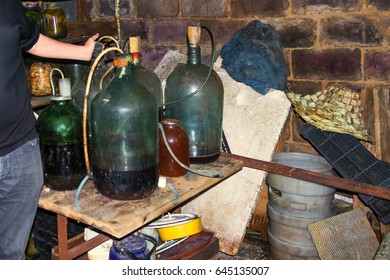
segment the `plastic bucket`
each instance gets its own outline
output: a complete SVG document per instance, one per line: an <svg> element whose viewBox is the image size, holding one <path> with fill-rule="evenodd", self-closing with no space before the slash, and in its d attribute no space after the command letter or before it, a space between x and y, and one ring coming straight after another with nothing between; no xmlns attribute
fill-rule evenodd
<svg viewBox="0 0 390 280"><path fill-rule="evenodd" d="M272 259L318 259L318 254L316 250L307 227L310 224L328 217L334 214L333 200L336 189L306 181L275 174L268 173L266 180L269 190L269 198L267 207L269 219L268 239L270 246ZM334 175L333 167L324 158L320 156L302 153L276 153L273 158L273 162L297 168L304 169L329 175Z"/></svg>

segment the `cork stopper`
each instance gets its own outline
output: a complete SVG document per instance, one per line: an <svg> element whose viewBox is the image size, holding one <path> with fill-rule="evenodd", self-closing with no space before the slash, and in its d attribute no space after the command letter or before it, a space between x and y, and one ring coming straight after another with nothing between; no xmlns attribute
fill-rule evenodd
<svg viewBox="0 0 390 280"><path fill-rule="evenodd" d="M140 36L131 36L129 39L129 47L130 53L139 53L140 51Z"/></svg>
<svg viewBox="0 0 390 280"><path fill-rule="evenodd" d="M197 25L193 26L189 26L188 29L188 40L190 45L198 45L199 41L200 41L201 33L201 27Z"/></svg>

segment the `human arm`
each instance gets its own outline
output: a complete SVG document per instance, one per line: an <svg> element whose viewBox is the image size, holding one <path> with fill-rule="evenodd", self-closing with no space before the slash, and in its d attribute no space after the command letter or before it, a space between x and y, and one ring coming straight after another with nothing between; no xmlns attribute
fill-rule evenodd
<svg viewBox="0 0 390 280"><path fill-rule="evenodd" d="M89 38L83 45L79 45L62 42L51 38L44 35L40 34L38 40L31 49L27 52L34 55L47 58L62 59L66 59L87 61L91 60L95 45L95 41L99 35L98 33Z"/></svg>

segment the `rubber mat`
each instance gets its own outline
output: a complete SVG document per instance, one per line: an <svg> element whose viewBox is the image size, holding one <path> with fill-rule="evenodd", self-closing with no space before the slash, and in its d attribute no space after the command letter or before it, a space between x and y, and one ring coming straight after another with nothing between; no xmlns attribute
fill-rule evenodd
<svg viewBox="0 0 390 280"><path fill-rule="evenodd" d="M313 242L318 252L320 259L325 260L372 260L374 257L379 245L379 243L370 225L364 212L359 207L357 209L334 216L308 225L308 229L312 237Z"/></svg>

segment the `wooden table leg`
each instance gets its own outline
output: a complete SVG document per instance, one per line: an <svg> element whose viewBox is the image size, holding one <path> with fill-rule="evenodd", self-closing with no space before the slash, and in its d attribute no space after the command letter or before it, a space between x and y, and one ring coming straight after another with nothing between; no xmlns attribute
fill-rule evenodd
<svg viewBox="0 0 390 280"><path fill-rule="evenodd" d="M52 259L55 260L87 259L87 252L92 249L106 241L110 239L109 237L103 234L100 234L91 239L87 241L84 240L84 232L68 240L67 224L68 218L60 214L57 214L58 246L52 249Z"/></svg>
<svg viewBox="0 0 390 280"><path fill-rule="evenodd" d="M68 221L66 217L60 214L57 214L57 222L58 242L58 258L52 251L52 259L59 259L63 260L68 259L68 243L67 224Z"/></svg>

